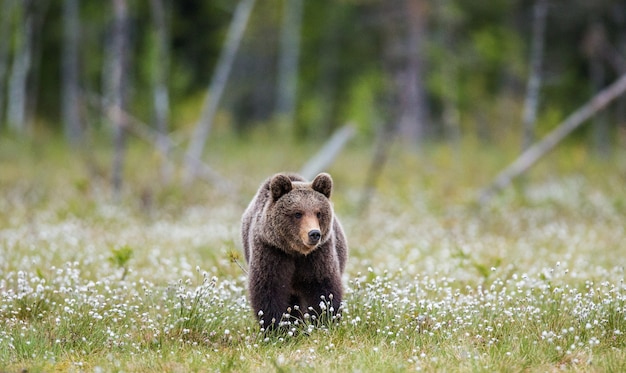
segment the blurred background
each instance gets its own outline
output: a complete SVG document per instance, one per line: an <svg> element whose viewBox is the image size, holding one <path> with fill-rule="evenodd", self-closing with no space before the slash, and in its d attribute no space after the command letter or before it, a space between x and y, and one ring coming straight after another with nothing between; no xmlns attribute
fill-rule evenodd
<svg viewBox="0 0 626 373"><path fill-rule="evenodd" d="M434 0L235 0L187 1L160 0L0 0L0 148L5 171L24 154L34 154L32 162L52 155L41 151L48 146L81 155L88 165L90 181L96 176L110 180L114 196L122 191L125 179L149 162L154 183L189 182L200 177L216 187L228 190L230 174L256 171L255 188L261 175L285 169L299 170L335 134L339 149L347 143L356 150L344 171L363 170L360 182L373 187L390 153L399 148L426 158L434 147L460 159L485 149L500 149L491 155L494 165L475 185L484 185L523 150L562 124L563 120L626 73L626 1L614 0ZM578 160L594 157L611 163L615 152L626 144L626 96L617 94L607 107L596 111L565 140L577 149ZM310 170L326 169L337 155L331 152ZM127 169L134 153L135 167ZM472 158L473 163L489 160ZM261 153L278 152L275 157Z"/></svg>

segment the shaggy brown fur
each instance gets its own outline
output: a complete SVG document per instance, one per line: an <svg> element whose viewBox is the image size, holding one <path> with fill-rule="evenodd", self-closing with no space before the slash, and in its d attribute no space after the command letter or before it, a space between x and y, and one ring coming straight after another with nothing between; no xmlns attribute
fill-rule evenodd
<svg viewBox="0 0 626 373"><path fill-rule="evenodd" d="M242 235L245 258L249 265L249 298L254 311L262 322L262 328L271 329L277 326L289 307L299 306L300 312L309 312L309 306L313 309L312 314L321 314L320 302L323 295L335 311L339 310L342 294L341 276L344 270L348 249L343 229L334 214L330 201L333 183L329 174L321 173L310 183L296 174L277 174L264 182L244 213L242 219Z"/></svg>

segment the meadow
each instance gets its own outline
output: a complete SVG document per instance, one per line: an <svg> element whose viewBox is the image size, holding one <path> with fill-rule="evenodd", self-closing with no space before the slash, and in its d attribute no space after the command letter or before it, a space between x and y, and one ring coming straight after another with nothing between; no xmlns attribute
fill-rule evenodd
<svg viewBox="0 0 626 373"><path fill-rule="evenodd" d="M246 298L246 275L239 235L241 213L263 179L279 170L297 170L320 145L311 143L269 147L265 138L213 141L205 159L233 186L226 193L200 181L188 187L158 180L159 155L144 145L133 142L129 148L124 194L119 201L112 201L108 179L110 152L107 146L95 146L87 152L71 151L54 140L26 141L4 138L0 142L0 372L37 371L214 372L320 371L387 372L410 371L557 371L626 372L626 188L626 150L620 149L608 159L597 158L581 145L570 144L556 150L513 187L505 190L485 207L474 203L478 190L515 156L515 147L494 148L468 141L455 150L443 145L432 145L417 153L393 149L366 210L362 209L363 184L372 150L355 141L328 170L335 180L334 204L348 237L351 252L344 278L346 296L338 322L318 326L309 317L295 320L289 333L268 336L260 333Z"/></svg>

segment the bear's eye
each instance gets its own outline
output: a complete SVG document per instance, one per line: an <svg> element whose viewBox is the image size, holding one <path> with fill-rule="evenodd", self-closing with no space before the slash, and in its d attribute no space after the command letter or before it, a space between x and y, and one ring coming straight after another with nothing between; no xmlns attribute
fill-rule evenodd
<svg viewBox="0 0 626 373"><path fill-rule="evenodd" d="M321 219L321 212L317 212L316 217L317 215L317 219Z"/></svg>
<svg viewBox="0 0 626 373"><path fill-rule="evenodd" d="M296 212L294 215L295 218L298 219L302 218L302 216L303 216L301 212Z"/></svg>

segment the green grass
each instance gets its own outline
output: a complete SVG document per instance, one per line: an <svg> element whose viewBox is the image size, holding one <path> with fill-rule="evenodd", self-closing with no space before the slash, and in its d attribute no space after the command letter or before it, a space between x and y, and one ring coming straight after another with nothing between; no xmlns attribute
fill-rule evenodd
<svg viewBox="0 0 626 373"><path fill-rule="evenodd" d="M359 214L362 190L371 150L356 144L346 150L329 170L335 179L334 203L348 236L351 252L344 280L346 291L341 320L323 327L302 319L289 334L268 337L260 333L246 299L246 274L232 258L240 258L239 218L262 179L279 170L297 170L316 149L317 144L272 145L271 139L255 136L246 140L212 139L205 160L235 186L229 196L200 181L184 190L178 183L164 184L158 178L159 157L145 145L131 142L123 198L114 204L109 186L110 149L97 143L88 154L68 152L57 139L35 142L0 139L0 371L262 371L370 371L375 372L420 371L626 371L626 286L624 279L626 228L626 155L622 149L609 160L597 160L580 147L559 148L514 187L499 195L488 207L480 208L473 203L479 189L516 155L512 151L466 143L456 152L442 145L431 145L418 154L394 149L366 215Z"/></svg>

